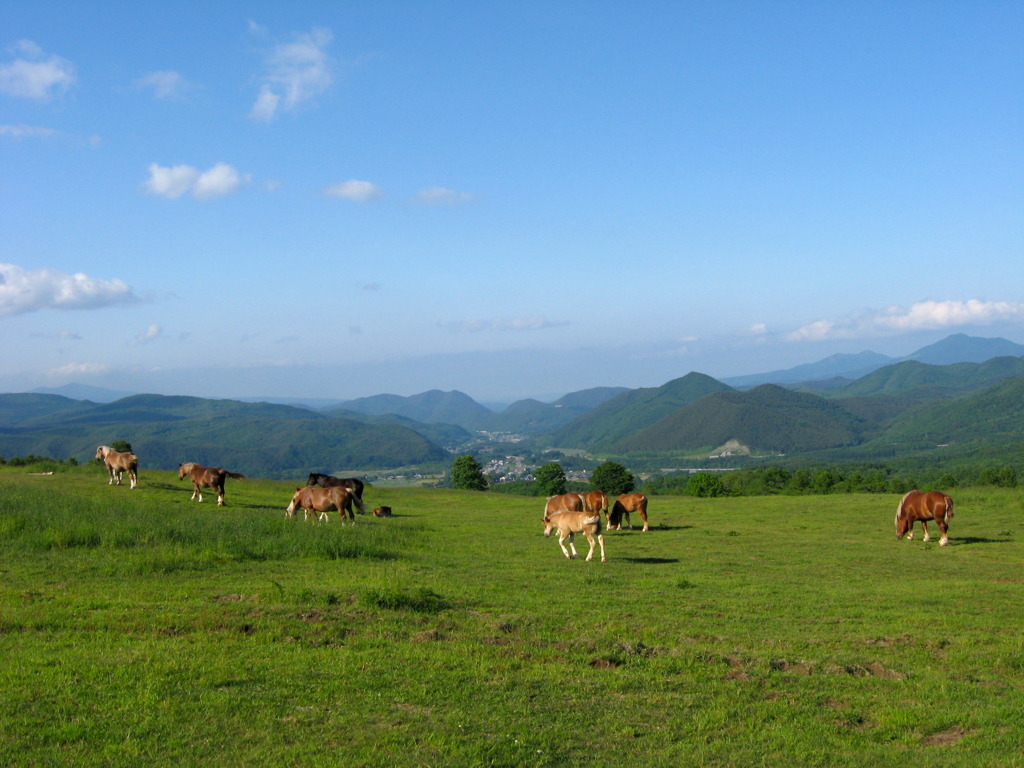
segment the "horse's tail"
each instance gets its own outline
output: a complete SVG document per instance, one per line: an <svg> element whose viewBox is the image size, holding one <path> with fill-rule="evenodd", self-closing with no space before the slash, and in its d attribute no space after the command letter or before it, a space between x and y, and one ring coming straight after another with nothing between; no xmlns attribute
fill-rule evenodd
<svg viewBox="0 0 1024 768"><path fill-rule="evenodd" d="M242 480L240 479L246 479L245 475L241 473L226 471L226 475L231 478Z"/></svg>
<svg viewBox="0 0 1024 768"><path fill-rule="evenodd" d="M954 515L954 504L952 498L946 494L945 501L944 523L948 525L949 521Z"/></svg>

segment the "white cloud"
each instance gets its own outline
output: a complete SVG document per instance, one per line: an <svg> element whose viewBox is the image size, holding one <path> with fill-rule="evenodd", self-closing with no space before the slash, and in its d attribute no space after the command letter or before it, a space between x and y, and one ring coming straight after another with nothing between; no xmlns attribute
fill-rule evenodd
<svg viewBox="0 0 1024 768"><path fill-rule="evenodd" d="M138 334L136 338L139 343L142 344L152 341L158 338L162 335L162 328L157 324L150 324L148 328Z"/></svg>
<svg viewBox="0 0 1024 768"><path fill-rule="evenodd" d="M450 322L441 326L451 331L471 333L486 331L529 331L546 329L568 325L568 322L556 322L541 316L534 317L508 318L497 318L478 320Z"/></svg>
<svg viewBox="0 0 1024 768"><path fill-rule="evenodd" d="M108 373L111 369L109 365L98 363L72 363L50 370L49 375L56 378L74 377L84 375L102 375Z"/></svg>
<svg viewBox="0 0 1024 768"><path fill-rule="evenodd" d="M475 197L469 193L461 193L448 188L437 186L421 189L415 198L416 203L427 205L455 205L472 201Z"/></svg>
<svg viewBox="0 0 1024 768"><path fill-rule="evenodd" d="M27 313L47 309L95 309L113 305L133 303L139 300L129 285L118 279L108 281L90 277L81 273L70 275L54 270L44 269L27 271L15 265L0 263L0 317Z"/></svg>
<svg viewBox="0 0 1024 768"><path fill-rule="evenodd" d="M175 199L186 193L190 193L197 199L205 201L233 193L250 181L251 175L241 174L233 167L224 163L219 163L204 172L192 166L184 165L164 167L152 162L148 169L150 176L143 186L149 194Z"/></svg>
<svg viewBox="0 0 1024 768"><path fill-rule="evenodd" d="M75 70L71 63L58 56L52 55L47 57L42 49L32 41L22 40L15 44L14 51L20 57L8 64L0 65L0 92L16 97L42 101L47 101L55 95L65 91L76 82Z"/></svg>
<svg viewBox="0 0 1024 768"><path fill-rule="evenodd" d="M329 30L315 27L310 33L297 36L293 42L275 46L268 57L268 72L263 78L257 99L250 113L251 117L267 121L273 120L281 109L288 110L326 91L333 81L331 61L326 49L333 37ZM250 22L250 32L255 30Z"/></svg>
<svg viewBox="0 0 1024 768"><path fill-rule="evenodd" d="M365 202L379 198L383 195L383 190L378 186L368 181L350 180L341 183L325 186L322 192L327 196L358 202Z"/></svg>
<svg viewBox="0 0 1024 768"><path fill-rule="evenodd" d="M897 332L908 332L959 327L990 325L999 322L1024 321L1024 304L1009 302L988 302L971 299L966 301L927 301L915 303L909 307L894 306L872 313L866 313L842 320L819 320L790 333L786 338L791 341L812 341L861 338Z"/></svg>
<svg viewBox="0 0 1024 768"><path fill-rule="evenodd" d="M18 124L20 125L0 125L0 137L11 138L15 140L19 140L27 138L47 138L55 135L56 132L52 129Z"/></svg>
<svg viewBox="0 0 1024 768"><path fill-rule="evenodd" d="M199 175L195 182L193 189L193 194L197 199L206 200L224 196L235 192L248 181L250 177L240 175L236 169L224 163L217 163L215 166Z"/></svg>
<svg viewBox="0 0 1024 768"><path fill-rule="evenodd" d="M280 96L272 91L268 85L263 85L261 89L256 101L250 113L250 117L268 121L273 119L277 111L280 100Z"/></svg>
<svg viewBox="0 0 1024 768"><path fill-rule="evenodd" d="M137 88L152 89L154 96L159 99L175 99L183 97L192 86L177 72L172 70L163 70L150 73L134 81Z"/></svg>

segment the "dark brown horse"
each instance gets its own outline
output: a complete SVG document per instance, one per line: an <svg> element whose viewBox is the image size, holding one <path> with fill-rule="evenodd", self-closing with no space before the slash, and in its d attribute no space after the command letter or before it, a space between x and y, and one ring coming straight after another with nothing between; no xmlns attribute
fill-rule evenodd
<svg viewBox="0 0 1024 768"><path fill-rule="evenodd" d="M302 507L305 521L311 513L315 515L318 520L328 520L328 511L334 509L338 510L343 522L347 516L354 524L355 518L352 509L354 495L345 487L339 485L325 488L310 486L297 488L290 503L286 509L286 517L294 517L298 508Z"/></svg>
<svg viewBox="0 0 1024 768"><path fill-rule="evenodd" d="M94 458L103 462L108 471L110 478L108 484L115 484L121 484L122 472L128 472L130 483L130 488L135 488L137 484L138 458L134 453L114 451L111 447L103 445L98 447Z"/></svg>
<svg viewBox="0 0 1024 768"><path fill-rule="evenodd" d="M643 532L649 531L647 511L647 497L641 493L621 494L613 505L611 511L607 513L608 530L621 530L622 521L624 517L631 530L632 526L630 519L630 513L638 512L643 522Z"/></svg>
<svg viewBox="0 0 1024 768"><path fill-rule="evenodd" d="M364 487L364 482L356 478L338 478L331 475L319 473L310 473L306 486L314 486L318 485L324 488L335 487L341 487L345 488L352 494L354 503L357 509L360 514L367 514L362 499Z"/></svg>
<svg viewBox="0 0 1024 768"><path fill-rule="evenodd" d="M194 489L191 499L195 500L198 495L198 502L203 502L202 487L210 488L216 491L218 498L217 506L224 506L225 486L225 478L245 479L245 474L230 472L217 467L207 467L191 462L179 464L178 474L179 480L188 476L193 483Z"/></svg>
<svg viewBox="0 0 1024 768"><path fill-rule="evenodd" d="M934 520L941 531L940 546L948 545L948 526L954 512L952 498L939 491L922 492L914 490L906 494L901 500L898 506L895 521L898 540L905 536L912 541L914 522L920 522L924 533L924 542L930 541L926 522Z"/></svg>

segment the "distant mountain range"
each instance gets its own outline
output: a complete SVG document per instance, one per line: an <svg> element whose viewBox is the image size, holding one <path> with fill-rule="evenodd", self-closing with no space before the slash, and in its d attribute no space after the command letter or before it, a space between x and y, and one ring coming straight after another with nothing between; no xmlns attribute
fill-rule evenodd
<svg viewBox="0 0 1024 768"><path fill-rule="evenodd" d="M598 456L689 456L695 460L715 454L796 455L834 460L886 458L914 451L929 455L941 444L944 458L1024 441L1024 347L1002 339L980 339L957 334L895 362L875 353L831 357L816 364L760 376L774 381L757 383L758 376L722 381L694 372L657 387L634 389L603 387L570 393L552 404L522 399L497 414L461 392L432 391L409 397L382 395L337 403L323 410L276 403L139 395L98 403L99 391L86 390L93 400L38 393L0 395L0 455L46 455L90 459L97 444L127 439L144 455L148 466L171 467L185 460L214 464L258 476L297 477L308 471L336 471L343 468L383 468L451 461L451 451L463 448L480 432L509 432L531 436L537 448L582 449Z"/></svg>
<svg viewBox="0 0 1024 768"><path fill-rule="evenodd" d="M815 382L839 378L849 381L858 379L886 366L905 361L914 361L936 365L947 365L957 363L980 363L993 358L1006 356L1017 357L1024 355L1024 346L1001 338L987 338L971 337L964 334L954 334L934 344L924 347L905 357L895 358L869 351L853 354L836 354L816 363L800 365L792 368L766 373L724 378L723 382L735 388L748 388L768 383L786 385Z"/></svg>

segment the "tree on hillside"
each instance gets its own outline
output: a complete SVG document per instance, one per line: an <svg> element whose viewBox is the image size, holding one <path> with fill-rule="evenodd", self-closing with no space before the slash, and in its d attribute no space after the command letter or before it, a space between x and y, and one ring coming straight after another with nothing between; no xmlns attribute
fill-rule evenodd
<svg viewBox="0 0 1024 768"><path fill-rule="evenodd" d="M537 483L539 495L547 497L559 495L566 493L566 476L564 471L560 464L556 462L548 462L540 467L534 473L534 477Z"/></svg>
<svg viewBox="0 0 1024 768"><path fill-rule="evenodd" d="M130 443L122 440L116 440L111 445L112 450L119 452L125 452L129 453L133 451Z"/></svg>
<svg viewBox="0 0 1024 768"><path fill-rule="evenodd" d="M484 491L488 489L488 481L483 473L481 464L471 455L462 455L455 459L452 468L451 476L453 488Z"/></svg>
<svg viewBox="0 0 1024 768"><path fill-rule="evenodd" d="M623 465L609 461L598 466L592 474L590 483L595 489L603 491L610 497L612 497L631 492L635 489L635 478Z"/></svg>

